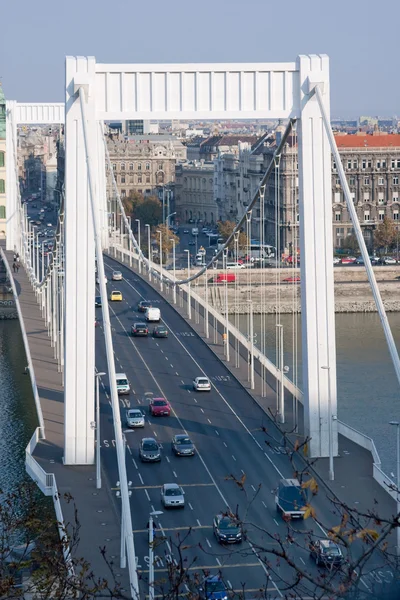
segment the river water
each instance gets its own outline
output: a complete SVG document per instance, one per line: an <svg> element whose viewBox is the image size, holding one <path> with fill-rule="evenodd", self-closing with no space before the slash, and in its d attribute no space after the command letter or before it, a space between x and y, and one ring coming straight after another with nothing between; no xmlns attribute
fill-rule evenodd
<svg viewBox="0 0 400 600"><path fill-rule="evenodd" d="M382 462L382 468L387 474L396 473L396 429L388 424L391 420L400 420L400 389L389 354L379 317L376 313L357 313L345 314L341 313L336 315L337 373L338 403L338 418L342 421L373 438ZM284 364L290 367L289 377L295 381L293 366L293 332L297 329L297 365L298 385L302 389L301 317L285 314L281 316L284 334ZM275 364L275 315L265 315L266 331L266 354ZM387 313L397 348L400 349L400 313ZM254 330L257 336L255 345L259 345L261 326L261 316L254 315ZM243 333L247 335L247 316L239 316L239 327Z"/></svg>

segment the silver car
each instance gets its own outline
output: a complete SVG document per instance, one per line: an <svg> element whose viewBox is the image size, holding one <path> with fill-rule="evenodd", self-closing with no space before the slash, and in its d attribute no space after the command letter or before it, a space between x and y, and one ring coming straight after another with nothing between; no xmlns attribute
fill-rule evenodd
<svg viewBox="0 0 400 600"><path fill-rule="evenodd" d="M139 456L142 462L154 462L161 461L161 454L159 445L154 438L143 438L140 445L139 452Z"/></svg>
<svg viewBox="0 0 400 600"><path fill-rule="evenodd" d="M210 391L211 389L211 385L209 379L206 377L196 377L193 382L193 389L197 391Z"/></svg>
<svg viewBox="0 0 400 600"><path fill-rule="evenodd" d="M113 271L112 276L112 280L115 281L119 281L123 279L122 274L120 271Z"/></svg>
<svg viewBox="0 0 400 600"><path fill-rule="evenodd" d="M179 485L175 483L171 483L167 484L164 484L161 489L161 501L165 508L175 507L177 508L181 507L183 508L185 504L184 493L183 489Z"/></svg>
<svg viewBox="0 0 400 600"><path fill-rule="evenodd" d="M145 425L145 419L144 415L141 410L137 408L135 408L127 410L126 415L126 423L127 427L131 428L144 427Z"/></svg>

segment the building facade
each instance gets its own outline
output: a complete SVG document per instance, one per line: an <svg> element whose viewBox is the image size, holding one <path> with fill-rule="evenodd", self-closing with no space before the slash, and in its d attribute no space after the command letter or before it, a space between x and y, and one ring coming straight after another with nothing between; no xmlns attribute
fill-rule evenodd
<svg viewBox="0 0 400 600"><path fill-rule="evenodd" d="M126 139L119 135L108 135L106 141L117 186L122 197L126 197L136 192L146 195L159 193L163 186L170 186L175 180L175 168L177 161L184 161L186 157L186 147L173 136L161 135L136 136L130 139ZM107 184L110 191L112 186L112 179L106 164Z"/></svg>
<svg viewBox="0 0 400 600"><path fill-rule="evenodd" d="M6 166L5 162L6 158L6 101L0 82L0 239L4 239L6 236Z"/></svg>
<svg viewBox="0 0 400 600"><path fill-rule="evenodd" d="M181 222L187 223L190 219L201 220L205 223L215 223L218 219L218 212L214 197L213 176L214 178L214 162L196 161L194 162L181 163L176 166L175 177L176 175L175 188L175 209L177 213L176 218Z"/></svg>

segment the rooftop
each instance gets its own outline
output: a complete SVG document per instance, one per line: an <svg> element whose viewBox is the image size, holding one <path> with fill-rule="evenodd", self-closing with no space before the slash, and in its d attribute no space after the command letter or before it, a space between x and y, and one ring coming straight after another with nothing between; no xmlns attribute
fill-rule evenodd
<svg viewBox="0 0 400 600"><path fill-rule="evenodd" d="M365 148L400 147L400 134L369 134L359 133L354 135L335 135L335 138L338 149L345 148Z"/></svg>

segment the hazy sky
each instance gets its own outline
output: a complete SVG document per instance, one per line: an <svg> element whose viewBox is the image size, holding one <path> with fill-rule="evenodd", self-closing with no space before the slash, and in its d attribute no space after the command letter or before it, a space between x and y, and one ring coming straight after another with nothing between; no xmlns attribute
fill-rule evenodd
<svg viewBox="0 0 400 600"><path fill-rule="evenodd" d="M0 73L6 98L21 101L64 101L64 57L68 55L95 56L97 61L110 63L249 62L293 61L298 54L324 53L329 55L331 62L331 116L356 116L363 114L390 116L400 112L400 38L398 31L400 20L400 4L398 0L383 0L373 3L369 0L280 0L162 0L14 0L5 3L0 38Z"/></svg>

